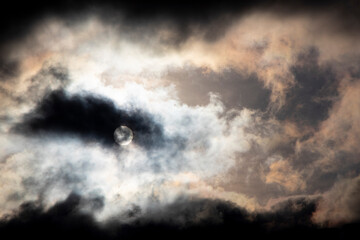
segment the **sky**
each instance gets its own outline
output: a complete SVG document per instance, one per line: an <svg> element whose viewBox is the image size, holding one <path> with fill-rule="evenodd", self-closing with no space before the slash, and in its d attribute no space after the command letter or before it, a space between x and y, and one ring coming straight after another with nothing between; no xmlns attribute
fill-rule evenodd
<svg viewBox="0 0 360 240"><path fill-rule="evenodd" d="M360 1L243 1L236 3L210 1L206 4L194 1L163 2L159 1L66 1L47 3L35 0L24 4L14 0L1 10L0 61L0 235L15 239L28 237L40 239L142 239L148 237L162 239L252 237L264 237L274 239L301 239L308 238L347 239L359 229L360 213L360 13ZM114 138L114 131L122 125L132 129L133 139L129 145L119 145Z"/></svg>

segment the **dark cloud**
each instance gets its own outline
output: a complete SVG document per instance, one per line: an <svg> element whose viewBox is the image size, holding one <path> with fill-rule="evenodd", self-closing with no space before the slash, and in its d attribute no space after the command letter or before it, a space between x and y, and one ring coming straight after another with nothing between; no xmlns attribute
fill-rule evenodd
<svg viewBox="0 0 360 240"><path fill-rule="evenodd" d="M22 122L17 124L13 129L20 134L31 135L53 134L60 135L76 136L86 141L97 142L104 144L106 146L110 146L115 145L113 135L115 129L121 125L125 125L132 129L134 136L134 143L146 148L150 148L160 146L164 143L165 139L161 125L155 121L151 115L140 110L133 110L129 111L119 109L111 100L104 97L86 94L69 95L63 90L57 90L49 93L41 100L33 111L25 115Z"/></svg>
<svg viewBox="0 0 360 240"><path fill-rule="evenodd" d="M308 126L317 127L319 123L327 118L329 109L332 107L334 101L338 95L338 82L335 70L334 70L330 64L320 65L318 58L319 58L319 53L317 49L312 47L298 55L297 62L290 68L295 80L295 86L288 91L286 95L286 100L285 104L276 115L278 119L295 121L300 126Z"/></svg>
<svg viewBox="0 0 360 240"><path fill-rule="evenodd" d="M101 230L92 216L81 212L80 207L89 204L95 208L101 208L102 204L98 204L101 199L85 199L75 194L71 194L64 202L59 202L46 211L40 202L29 202L22 204L17 214L13 217L9 216L1 221L0 226L1 235L5 238L20 239L30 238L35 239L89 239L107 239L107 233Z"/></svg>
<svg viewBox="0 0 360 240"><path fill-rule="evenodd" d="M324 169L320 168L312 170L315 171L311 175L307 180L307 192L312 194L320 191L325 192L332 188L340 179L358 176L360 175L360 163L356 163L353 159L355 159L358 154L353 153L349 154L338 152L335 158L340 162L334 163L333 169ZM302 167L303 167L309 164L309 162L306 162L306 157L298 160L300 161L303 160ZM351 160L348 159L351 158Z"/></svg>
<svg viewBox="0 0 360 240"><path fill-rule="evenodd" d="M312 149L307 150L307 149L301 151L294 156L293 165L296 169L300 169L305 167L304 166L308 165L314 162L323 156L317 151Z"/></svg>
<svg viewBox="0 0 360 240"><path fill-rule="evenodd" d="M38 23L48 16L57 16L77 19L82 17L80 13L97 12L104 20L114 23L118 22L119 17L125 21L126 25L130 25L129 30L136 29L144 25L149 26L148 22L157 23L167 21L173 23L173 29L177 35L172 39L171 43L177 45L185 40L194 33L199 33L208 41L214 41L221 37L234 19L253 11L260 10L268 11L283 16L292 16L295 14L304 14L311 13L315 14L324 13L331 13L333 17L328 19L334 24L329 24L328 28L334 28L338 32L340 31L353 34L358 32L360 21L359 6L359 2L354 0L338 1L334 0L326 1L290 0L265 1L267 0L223 1L208 1L204 3L201 1L175 1L149 0L123 1L107 0L51 1L35 0L30 2L16 1L7 2L7 6L0 10L0 27L2 30L2 34L0 38L0 43L9 42L23 37Z"/></svg>
<svg viewBox="0 0 360 240"><path fill-rule="evenodd" d="M2 219L0 223L0 233L2 237L17 239L29 238L38 239L140 239L148 238L165 239L212 239L227 238L237 236L244 238L250 237L254 238L265 237L273 239L318 239L319 237L329 239L346 239L356 232L357 223L335 228L321 228L312 224L311 219L312 215L316 209L316 201L303 198L288 200L277 205L271 211L263 213L250 213L231 203L217 200L196 199L190 200L180 199L169 205L153 210L148 214L142 214L134 220L126 223L116 219L101 223L97 222L91 214L83 210L87 205L99 210L103 207L101 198L87 199L73 193L65 200L58 203L46 210L39 201L23 203L17 212Z"/></svg>
<svg viewBox="0 0 360 240"><path fill-rule="evenodd" d="M194 199L180 199L169 205L154 208L148 212L134 204L124 215L129 221L125 223L113 219L99 225L92 214L104 206L104 198L86 199L72 193L66 200L46 209L40 201L24 203L16 213L0 220L0 236L6 239L31 238L46 239L133 239L154 237L159 239L214 238L224 239L236 236L246 238L302 239L307 238L348 239L356 233L359 226L357 222L337 228L321 228L312 223L312 217L317 208L317 201L303 198L294 199L278 204L269 212L251 213L232 204L218 200ZM6 48L15 39L21 39L30 32L31 28L48 16L63 16L65 25L76 23L75 19L94 13L99 14L101 20L125 33L124 39L146 43L161 34L162 27L175 31L160 41L161 45L179 46L192 36L201 37L208 42L216 41L224 35L235 19L253 11L262 10L273 12L281 17L329 13L326 29L354 35L359 34L360 14L358 1L264 1L240 1L233 3L226 1L209 1L205 4L193 1L174 1L166 3L159 1L105 1L101 4L96 1L57 1L45 4L37 0L24 3L13 1L6 7L0 9L0 82L10 86L7 81L18 75L19 63L6 58L9 50L15 52L16 48ZM0 94L19 103L39 101L35 108L24 116L12 129L17 133L32 137L52 136L78 137L86 143L95 142L111 148L114 144L113 133L119 125L126 125L134 131L134 143L146 149L155 149L160 146L169 147L167 161L172 162L169 171L178 172L183 162L175 154L182 154L179 148L186 148L187 138L168 139L163 131L161 123L150 113L135 109L121 109L111 100L102 96L85 93L71 95L64 91L71 77L67 69L59 65L47 64L38 73L26 80L29 87L23 96L18 96L6 87L0 86ZM333 169L315 169L309 174L308 167L323 157L316 147L295 151L297 144L311 138L317 133L312 129L301 137L290 137L276 144L276 138L271 149L264 150L260 145L254 144L248 152L238 155L245 160L229 173L237 176L230 179L228 189L256 198L261 195L259 202L264 205L269 198L284 197L294 194L323 192L329 190L338 180L351 172L355 176L359 174L358 154L335 150L336 141L327 142L329 149L335 149L334 158L339 159ZM315 48L309 48L298 55L296 63L290 68L296 83L287 93L285 104L275 115L279 121L294 123L300 128L316 128L326 119L338 96L339 83L333 63L319 63L319 51ZM176 85L182 102L192 105L204 105L208 103L208 92L219 92L226 107L247 108L267 112L271 92L263 84L256 74L244 74L230 68L219 73L203 68L188 67L170 70L165 78ZM81 168L63 165L67 170L56 171L51 169L43 174L37 173L32 176L22 178L20 183L26 190L9 194L6 201L19 202L25 198L27 191L37 194L53 188L57 183L69 190L84 188ZM300 189L289 192L275 182L264 183L264 176L268 170L267 161L271 155L278 155L290 162L291 170L299 171L307 185L305 190ZM346 194L345 209L354 212L358 221L359 181ZM271 127L265 128L265 122L260 123L258 137L269 137L280 131ZM350 77L359 78L360 72L355 61L349 71ZM256 50L261 54L267 45L256 45ZM154 168L161 169L161 163L154 163ZM186 122L181 126L189 128L191 124ZM196 137L207 140L205 135ZM38 99L46 92L45 98ZM334 208L335 215L339 209Z"/></svg>
<svg viewBox="0 0 360 240"><path fill-rule="evenodd" d="M256 74L249 75L240 73L233 69L227 69L218 73L206 68L197 68L188 66L184 68L174 69L170 69L165 77L171 84L175 84L177 91L182 102L191 105L205 105L209 103L209 93L211 92L220 94L222 102L229 108L246 108L255 109L263 111L266 109L270 101L271 90L265 88L262 82L257 78Z"/></svg>
<svg viewBox="0 0 360 240"><path fill-rule="evenodd" d="M5 81L14 77L17 76L19 68L19 62L15 61L13 61L3 58L0 55L0 81Z"/></svg>

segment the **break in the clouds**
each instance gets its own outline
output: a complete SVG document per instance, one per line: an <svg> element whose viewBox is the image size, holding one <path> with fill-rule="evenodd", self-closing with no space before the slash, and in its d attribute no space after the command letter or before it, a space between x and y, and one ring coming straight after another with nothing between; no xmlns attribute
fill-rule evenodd
<svg viewBox="0 0 360 240"><path fill-rule="evenodd" d="M318 3L291 1L270 4L264 0L233 5L225 3L194 4L192 9L185 2L174 6L167 4L95 4L89 5L68 3L40 8L34 1L35 11L20 18L9 17L0 45L0 234L17 237L27 234L43 238L51 234L59 238L87 236L91 239L137 238L152 235L160 238L214 236L229 236L241 228L245 236L288 238L292 233L301 238L312 236L334 238L351 235L360 218L359 205L360 83L357 1ZM114 139L114 131L121 126L127 126L133 132L133 141L127 145L117 145Z"/></svg>

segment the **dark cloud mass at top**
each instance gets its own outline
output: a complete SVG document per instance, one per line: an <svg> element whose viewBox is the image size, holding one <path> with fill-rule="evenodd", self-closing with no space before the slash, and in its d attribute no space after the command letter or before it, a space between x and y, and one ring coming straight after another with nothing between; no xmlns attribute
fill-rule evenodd
<svg viewBox="0 0 360 240"><path fill-rule="evenodd" d="M99 96L93 96L85 93L81 94L71 95L62 90L56 90L45 95L33 111L25 115L23 121L14 127L14 131L22 134L37 135L39 136L49 134L76 136L86 141L99 142L109 147L114 146L114 131L118 126L125 125L132 129L134 136L134 142L139 145L146 148L151 148L161 146L165 141L161 125L155 121L151 115L140 110L133 110L129 111L120 109L109 99Z"/></svg>
<svg viewBox="0 0 360 240"><path fill-rule="evenodd" d="M337 1L336 0L328 1L293 0L287 1L283 0L271 1L262 0L228 1L208 1L204 3L201 1L172 1L154 0L148 1L142 0L130 1L126 0L122 1L107 0L103 1L92 0L88 1L81 0L77 1L55 1L49 2L41 0L37 0L29 2L17 1L8 2L0 11L1 21L1 28L3 32L0 39L1 43L13 39L17 39L27 34L35 24L41 22L41 20L48 16L66 16L75 19L82 17L76 13L83 10L99 12L103 19L113 23L118 20L118 15L122 16L128 24L138 28L149 22L169 21L173 23L177 32L176 37L171 43L177 45L191 36L194 31L194 25L196 30L202 32L205 40L214 41L223 35L234 19L251 11L262 10L273 12L285 16L290 16L294 14L313 13L317 14L327 12L333 15L332 27L337 31L353 34L357 32L358 27L360 23L359 12L359 2L355 0ZM6 52L6 49L0 49L1 51ZM133 30L129 26L128 31Z"/></svg>

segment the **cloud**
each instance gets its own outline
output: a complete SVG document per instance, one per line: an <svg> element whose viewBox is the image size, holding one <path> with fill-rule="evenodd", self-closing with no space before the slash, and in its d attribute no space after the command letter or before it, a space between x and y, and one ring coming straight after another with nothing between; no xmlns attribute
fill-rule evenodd
<svg viewBox="0 0 360 240"><path fill-rule="evenodd" d="M195 2L186 1L182 4L172 4L161 1L114 1L108 0L99 2L95 0L71 2L55 1L48 4L37 0L30 3L23 3L21 10L16 3L10 3L6 11L1 11L2 21L1 27L4 32L0 41L8 43L26 36L31 33L32 28L49 16L77 20L82 17L78 12L96 13L111 25L122 20L128 26L127 31L132 31L136 29L151 32L155 31L154 25L160 25L165 22L174 28L174 34L166 43L173 46L180 46L195 34L200 34L205 41L213 42L221 38L235 20L254 12L269 12L284 17L299 15L325 15L331 23L328 28L332 28L337 32L356 34L359 23L358 12L358 2L349 0L345 1L323 1L316 3L309 1L278 1L271 3L262 0L250 1L249 0L238 3L231 1L210 1L206 4Z"/></svg>
<svg viewBox="0 0 360 240"><path fill-rule="evenodd" d="M265 88L254 72L248 76L234 69L229 68L219 72L215 72L211 69L202 67L196 68L193 66L186 66L183 68L168 69L167 75L162 77L171 84L173 84L178 92L180 100L189 105L204 105L208 103L208 94L211 92L217 93L221 96L221 100L227 108L245 108L265 111L270 99L270 90Z"/></svg>
<svg viewBox="0 0 360 240"><path fill-rule="evenodd" d="M1 81L5 81L8 79L16 76L18 72L18 65L19 63L15 61L10 61L6 59L0 59L0 77Z"/></svg>
<svg viewBox="0 0 360 240"><path fill-rule="evenodd" d="M25 201L41 198L45 207L50 207L70 192L74 191L86 197L98 194L105 196L105 207L95 218L106 219L122 213L128 205L135 204L144 209L151 207L156 202L165 203L173 201L179 195L207 196L211 198L223 197L253 209L257 202L240 194L225 192L208 184L205 180L232 167L237 153L246 151L249 137L241 129L251 118L252 112L248 110L226 112L217 95L211 95L210 102L207 106L190 107L168 98L166 88L160 90L165 91L165 97L137 84L131 84L119 89L99 85L98 92L75 92L63 89L46 92L43 98L26 113L15 118L10 132L4 131L1 136L2 146L1 182L8 182L7 187L2 189L2 215L12 211ZM114 143L113 130L121 124L129 126L134 132L134 142L125 148L121 148ZM108 93L108 97L98 93ZM134 98L134 94L141 97ZM5 199L12 199L9 203ZM43 92L41 87L38 92Z"/></svg>
<svg viewBox="0 0 360 240"><path fill-rule="evenodd" d="M35 237L39 239L46 239L50 236L55 239L76 239L84 236L90 239L136 239L148 236L164 239L171 237L177 239L189 238L194 239L201 237L229 237L239 233L239 228L242 236L265 237L280 239L286 239L296 234L296 239L307 238L314 239L320 236L330 239L336 239L340 236L352 236L356 228L347 226L335 229L319 228L311 224L311 215L315 210L316 202L300 198L279 203L272 212L253 214L228 202L216 200L198 199L178 199L174 202L166 206L146 212L134 207L128 211L138 209L135 213L127 216L133 220L126 222L122 222L116 219L101 223L96 222L89 212L83 209L87 207L98 209L101 205L101 199L87 199L75 194L70 194L65 200L57 203L49 209L44 209L40 202L32 202L24 203L18 211L0 222L0 233L5 236L17 238L22 237Z"/></svg>
<svg viewBox="0 0 360 240"><path fill-rule="evenodd" d="M31 237L39 239L44 239L50 237L56 239L68 238L73 239L80 237L86 237L89 239L103 239L107 237L107 233L101 230L92 216L86 213L82 213L79 208L89 204L91 207L96 209L102 206L101 199L85 199L75 194L71 194L65 201L57 203L49 209L45 210L41 203L33 202L24 203L20 208L14 217L8 216L8 219L3 219L0 224L1 234L4 236L17 238Z"/></svg>
<svg viewBox="0 0 360 240"><path fill-rule="evenodd" d="M286 94L286 101L284 105L276 114L277 117L282 120L288 119L297 122L301 125L308 125L317 127L319 123L328 117L328 112L337 96L338 82L336 74L330 64L319 65L319 54L317 48L311 48L299 54L295 63L289 68L294 76L294 86L289 89Z"/></svg>
<svg viewBox="0 0 360 240"><path fill-rule="evenodd" d="M348 23L359 21L354 9L345 16L343 3L278 2L274 4L257 1L232 6L221 3L197 4L191 9L186 5L141 5L137 3L117 5L110 11L105 7L79 11L70 9L71 4L55 10L45 18L34 18L17 40L1 44L0 89L0 184L0 214L14 220L13 211L26 212L21 205L30 201L36 219L52 215L61 206L66 205L71 213L84 217L86 224L78 226L81 233L89 224L96 236L113 237L118 235L137 236L138 228L149 234L159 231L182 236L207 232L220 237L225 230L230 234L238 227L282 238L292 231L302 237L311 234L331 234L331 230L316 225L357 221L357 179L360 173L358 157L359 133L359 52L357 32ZM114 145L113 134L115 128L124 123L134 131L134 142L126 147ZM71 226L72 216L65 215L65 226ZM337 227L334 232L346 235L348 230ZM118 218L109 229L105 229L112 218ZM98 199L94 203L84 204L94 198ZM96 209L90 206L97 204L102 206ZM274 207L272 202L283 202Z"/></svg>
<svg viewBox="0 0 360 240"><path fill-rule="evenodd" d="M285 160L279 160L274 162L268 167L270 168L270 172L266 175L266 179L265 182L268 183L277 183L283 186L290 191L294 191L298 189L304 190L305 188L305 184L301 177L301 175L297 172L292 169L290 164Z"/></svg>
<svg viewBox="0 0 360 240"><path fill-rule="evenodd" d="M71 96L62 90L56 90L46 95L40 102L34 111L24 116L24 121L14 126L14 131L21 134L40 135L45 133L60 135L73 135L78 136L86 141L100 142L107 146L114 146L114 132L116 128L122 125L128 126L134 132L134 142L144 147L149 148L160 146L164 144L165 139L161 125L154 120L150 115L139 110L128 111L119 109L111 100L103 97L80 94Z"/></svg>
<svg viewBox="0 0 360 240"><path fill-rule="evenodd" d="M358 206L360 199L360 185L359 176L354 178L342 179L337 182L329 191L325 193L325 197L320 203L318 209L314 214L313 218L315 222L319 222L325 225L332 226L352 222L358 222L360 218L360 210Z"/></svg>

